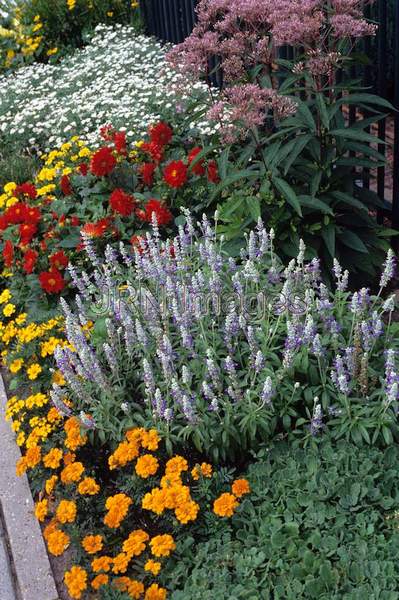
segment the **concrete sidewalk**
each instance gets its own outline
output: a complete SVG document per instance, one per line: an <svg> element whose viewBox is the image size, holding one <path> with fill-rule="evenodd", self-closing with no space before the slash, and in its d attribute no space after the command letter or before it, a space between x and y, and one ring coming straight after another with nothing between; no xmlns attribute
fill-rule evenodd
<svg viewBox="0 0 399 600"><path fill-rule="evenodd" d="M1 600L19 600L14 589L14 578L12 574L6 538L0 513L0 596Z"/></svg>

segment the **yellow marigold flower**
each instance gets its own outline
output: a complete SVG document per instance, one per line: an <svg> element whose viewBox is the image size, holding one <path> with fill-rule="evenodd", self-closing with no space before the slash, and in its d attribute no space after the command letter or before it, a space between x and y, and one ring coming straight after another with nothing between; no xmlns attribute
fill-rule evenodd
<svg viewBox="0 0 399 600"><path fill-rule="evenodd" d="M143 553L146 547L146 543L149 539L149 535L143 530L139 529L131 532L128 537L124 542L122 546L123 552L127 554L130 558L134 556L138 556Z"/></svg>
<svg viewBox="0 0 399 600"><path fill-rule="evenodd" d="M42 371L42 367L39 364L35 363L34 363L26 370L29 379L31 380L35 380Z"/></svg>
<svg viewBox="0 0 399 600"><path fill-rule="evenodd" d="M4 192L8 194L12 194L15 190L17 188L17 184L14 182L8 182L8 183L4 185Z"/></svg>
<svg viewBox="0 0 399 600"><path fill-rule="evenodd" d="M154 488L153 490L145 495L142 500L142 508L152 511L159 515L161 515L165 509L167 500L166 494L165 490L162 490L158 488Z"/></svg>
<svg viewBox="0 0 399 600"><path fill-rule="evenodd" d="M201 475L204 477L210 478L212 475L212 466L209 464L204 462L200 465L195 465L191 472L192 477L194 480L198 480Z"/></svg>
<svg viewBox="0 0 399 600"><path fill-rule="evenodd" d="M48 495L50 495L53 491L58 480L58 477L55 475L52 476L46 480L45 485L45 490Z"/></svg>
<svg viewBox="0 0 399 600"><path fill-rule="evenodd" d="M100 487L97 483L94 478L89 477L85 477L79 484L78 488L78 492L82 495L95 495L100 491Z"/></svg>
<svg viewBox="0 0 399 600"><path fill-rule="evenodd" d="M99 574L92 580L91 585L93 589L98 590L99 590L101 586L106 585L108 584L109 580L109 576L105 574Z"/></svg>
<svg viewBox="0 0 399 600"><path fill-rule="evenodd" d="M47 415L47 419L50 423L54 423L62 418L60 414L56 408L54 407L53 407L48 411Z"/></svg>
<svg viewBox="0 0 399 600"><path fill-rule="evenodd" d="M21 368L24 362L24 360L22 359L15 359L9 366L9 371L10 369L11 373L18 373Z"/></svg>
<svg viewBox="0 0 399 600"><path fill-rule="evenodd" d="M22 430L18 435L16 439L16 441L17 445L21 447L24 443L26 438L25 434Z"/></svg>
<svg viewBox="0 0 399 600"><path fill-rule="evenodd" d="M66 586L68 590L69 595L75 600L79 600L82 596L83 592L87 589L87 573L82 567L78 566L73 566L70 570L65 572L64 577L64 581Z"/></svg>
<svg viewBox="0 0 399 600"><path fill-rule="evenodd" d="M234 513L235 509L237 508L239 504L235 496L229 493L223 493L220 497L215 500L213 506L213 510L215 514L221 517L231 517Z"/></svg>
<svg viewBox="0 0 399 600"><path fill-rule="evenodd" d="M57 448L52 448L43 458L43 463L46 468L55 469L59 468L62 459L63 453L61 449Z"/></svg>
<svg viewBox="0 0 399 600"><path fill-rule="evenodd" d="M79 153L79 157L83 158L91 156L91 152L88 147L84 147L80 149Z"/></svg>
<svg viewBox="0 0 399 600"><path fill-rule="evenodd" d="M144 570L147 571L151 572L154 576L158 575L161 569L161 564L160 562L150 559L145 563L144 568Z"/></svg>
<svg viewBox="0 0 399 600"><path fill-rule="evenodd" d="M100 535L86 535L82 541L82 545L85 550L88 554L94 554L102 550L103 546L103 537Z"/></svg>
<svg viewBox="0 0 399 600"><path fill-rule="evenodd" d="M111 18L112 16L113 18L113 13L114 15L113 11L108 11L107 14L107 16Z"/></svg>
<svg viewBox="0 0 399 600"><path fill-rule="evenodd" d="M48 541L50 535L56 531L60 531L58 527L58 523L56 519L54 518L53 518L44 529L43 532L43 536L46 541Z"/></svg>
<svg viewBox="0 0 399 600"><path fill-rule="evenodd" d="M50 49L46 51L47 56L51 56L57 53L58 52L58 48L56 47Z"/></svg>
<svg viewBox="0 0 399 600"><path fill-rule="evenodd" d="M103 556L93 560L91 564L92 570L96 573L102 571L107 572L110 570L113 560L111 557L107 556Z"/></svg>
<svg viewBox="0 0 399 600"><path fill-rule="evenodd" d="M38 445L34 445L28 449L26 453L25 458L26 463L29 468L33 468L40 463L41 457L41 449Z"/></svg>
<svg viewBox="0 0 399 600"><path fill-rule="evenodd" d="M168 460L166 464L165 473L166 475L179 474L183 471L188 471L188 465L187 460L177 454L176 456Z"/></svg>
<svg viewBox="0 0 399 600"><path fill-rule="evenodd" d="M137 600L141 599L143 594L144 594L144 587L143 583L136 580L130 580L128 584L127 585L127 591L130 596L135 600Z"/></svg>
<svg viewBox="0 0 399 600"><path fill-rule="evenodd" d="M157 450L159 445L160 439L159 435L155 429L150 429L152 430L142 432L141 440L142 446L148 450L153 451Z"/></svg>
<svg viewBox="0 0 399 600"><path fill-rule="evenodd" d="M50 553L56 556L60 556L66 550L70 543L70 537L64 532L58 529L53 525L53 531L47 533L47 543L48 549Z"/></svg>
<svg viewBox="0 0 399 600"><path fill-rule="evenodd" d="M164 556L169 556L171 552L175 549L176 546L172 536L168 534L159 535L152 538L150 542L151 551L153 555L157 557Z"/></svg>
<svg viewBox="0 0 399 600"><path fill-rule="evenodd" d="M187 524L190 521L194 521L197 517L200 508L198 504L194 501L190 501L178 506L175 510L175 515L178 521L183 524Z"/></svg>
<svg viewBox="0 0 399 600"><path fill-rule="evenodd" d="M147 589L144 598L144 600L165 600L167 596L167 592L166 589L159 587L158 584L154 583L148 588Z"/></svg>
<svg viewBox="0 0 399 600"><path fill-rule="evenodd" d="M64 386L66 382L65 379L62 374L58 369L53 375L52 378L52 383L54 383L59 386Z"/></svg>
<svg viewBox="0 0 399 600"><path fill-rule="evenodd" d="M240 498L244 495L249 493L250 491L250 487L249 482L245 479L237 479L233 482L232 487L232 492L236 497Z"/></svg>
<svg viewBox="0 0 399 600"><path fill-rule="evenodd" d="M61 523L71 523L75 521L77 509L76 508L76 503L73 501L65 500L61 500L57 508L56 513L57 520Z"/></svg>
<svg viewBox="0 0 399 600"><path fill-rule="evenodd" d="M15 322L17 325L21 325L25 323L26 322L27 314L28 313L22 313L15 318Z"/></svg>
<svg viewBox="0 0 399 600"><path fill-rule="evenodd" d="M35 514L36 518L40 521L44 521L48 513L48 499L44 499L36 503L35 508Z"/></svg>
<svg viewBox="0 0 399 600"><path fill-rule="evenodd" d="M125 573L127 569L128 565L130 561L130 557L126 554L124 553L120 553L114 558L113 563L112 572L116 574L121 573Z"/></svg>
<svg viewBox="0 0 399 600"><path fill-rule="evenodd" d="M79 447L85 444L87 440L87 435L81 435L80 427L80 423L76 417L70 417L64 424L64 428L66 435L65 446L70 450L75 451Z"/></svg>
<svg viewBox="0 0 399 600"><path fill-rule="evenodd" d="M73 462L64 467L64 468L61 472L61 481L65 484L70 484L79 481L84 471L84 465L80 462Z"/></svg>
<svg viewBox="0 0 399 600"><path fill-rule="evenodd" d="M143 478L147 478L152 475L153 475L157 472L159 465L158 461L153 455L147 454L138 458L135 466L135 470L138 475Z"/></svg>
<svg viewBox="0 0 399 600"><path fill-rule="evenodd" d="M10 303L8 303L3 309L3 314L7 317L9 317L15 312L16 308L14 304Z"/></svg>

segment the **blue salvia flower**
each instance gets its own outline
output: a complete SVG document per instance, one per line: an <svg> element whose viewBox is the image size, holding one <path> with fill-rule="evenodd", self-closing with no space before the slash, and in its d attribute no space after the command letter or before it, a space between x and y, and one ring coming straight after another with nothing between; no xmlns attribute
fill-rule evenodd
<svg viewBox="0 0 399 600"><path fill-rule="evenodd" d="M313 437L321 432L324 426L323 423L323 415L321 406L319 402L318 403L318 398L315 398L314 406L310 426L310 431Z"/></svg>
<svg viewBox="0 0 399 600"><path fill-rule="evenodd" d="M263 387L261 395L261 399L262 401L265 405L269 405L271 404L274 393L272 382L270 376L268 376L265 381Z"/></svg>
<svg viewBox="0 0 399 600"><path fill-rule="evenodd" d="M380 287L382 288L386 287L393 277L395 272L395 256L393 251L389 248L386 259L384 263L384 270L381 276L380 281Z"/></svg>

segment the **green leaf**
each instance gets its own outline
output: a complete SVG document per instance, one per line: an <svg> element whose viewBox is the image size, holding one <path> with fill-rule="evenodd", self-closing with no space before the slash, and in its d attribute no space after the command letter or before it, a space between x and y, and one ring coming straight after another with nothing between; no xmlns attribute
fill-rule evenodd
<svg viewBox="0 0 399 600"><path fill-rule="evenodd" d="M339 233L338 236L339 239L343 244L352 249L362 253L368 253L368 249L358 235L353 232L349 230L344 231Z"/></svg>
<svg viewBox="0 0 399 600"><path fill-rule="evenodd" d="M343 97L337 101L338 105L352 104L363 105L373 105L382 106L390 111L396 111L395 107L387 100L379 96L373 94L363 93L359 93L355 94L351 94Z"/></svg>
<svg viewBox="0 0 399 600"><path fill-rule="evenodd" d="M337 129L329 131L331 136L358 141L363 141L365 142L385 144L388 143L382 140L375 136L363 131L359 131L358 129L345 128L343 129Z"/></svg>
<svg viewBox="0 0 399 600"><path fill-rule="evenodd" d="M320 116L323 127L327 130L329 129L330 121L325 101L324 96L321 92L316 95L316 104L319 111Z"/></svg>
<svg viewBox="0 0 399 600"><path fill-rule="evenodd" d="M261 215L260 202L258 198L254 197L247 197L246 202L246 204L251 215L253 219L253 221L257 222Z"/></svg>
<svg viewBox="0 0 399 600"><path fill-rule="evenodd" d="M335 256L335 227L332 223L328 225L323 227L321 231L321 235L329 253L332 258L336 257Z"/></svg>
<svg viewBox="0 0 399 600"><path fill-rule="evenodd" d="M349 205L359 209L368 213L368 209L363 203L347 193L338 191L333 191L330 195L340 203Z"/></svg>
<svg viewBox="0 0 399 600"><path fill-rule="evenodd" d="M294 209L301 217L302 215L301 207L296 194L292 187L284 180L278 177L272 177L272 182L280 193Z"/></svg>
<svg viewBox="0 0 399 600"><path fill-rule="evenodd" d="M314 210L315 212L320 211L323 213L333 215L334 213L330 206L323 201L313 196L307 195L298 195L298 199L301 205Z"/></svg>
<svg viewBox="0 0 399 600"><path fill-rule="evenodd" d="M299 101L297 110L297 114L302 118L302 122L314 133L316 133L317 129L315 121L309 108L303 101ZM298 99L295 100L298 102Z"/></svg>
<svg viewBox="0 0 399 600"><path fill-rule="evenodd" d="M287 174L290 168L300 154L312 138L312 134L307 134L303 136L299 136L295 138L292 152L288 155L285 163L284 172L285 176Z"/></svg>
<svg viewBox="0 0 399 600"><path fill-rule="evenodd" d="M243 179L252 179L258 177L259 173L253 169L245 169L231 174L224 179L221 183L217 185L210 197L208 204L210 204L220 193L222 191L234 183L239 181Z"/></svg>

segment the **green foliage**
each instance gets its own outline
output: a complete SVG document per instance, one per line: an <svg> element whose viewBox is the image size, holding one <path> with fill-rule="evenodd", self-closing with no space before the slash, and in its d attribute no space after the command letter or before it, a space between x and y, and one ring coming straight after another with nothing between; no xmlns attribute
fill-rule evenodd
<svg viewBox="0 0 399 600"><path fill-rule="evenodd" d="M250 466L247 475L252 490L231 521L226 521L224 529L216 532L209 528L203 535L208 540L196 543L191 539L182 541L162 576L162 583L172 590L171 600L201 600L212 597L216 600L291 600L316 598L320 600L397 600L399 584L399 534L397 530L397 511L399 507L396 468L399 456L397 446L382 452L375 449L362 449L343 442L333 445L327 441L312 450L297 450L283 443L278 444L258 462Z"/></svg>
<svg viewBox="0 0 399 600"><path fill-rule="evenodd" d="M13 182L20 184L33 179L40 166L40 162L37 156L33 154L27 154L17 143L15 147L9 148L5 143L0 150L0 185L1 195L3 188L6 183Z"/></svg>
<svg viewBox="0 0 399 600"><path fill-rule="evenodd" d="M119 591L114 587L109 585L100 587L100 600L131 600L131 596L124 592Z"/></svg>

